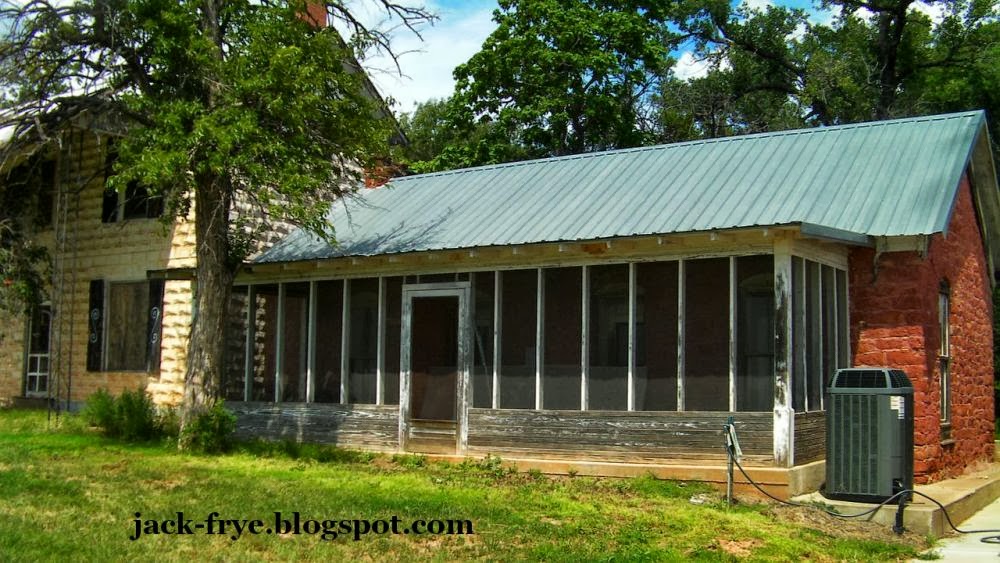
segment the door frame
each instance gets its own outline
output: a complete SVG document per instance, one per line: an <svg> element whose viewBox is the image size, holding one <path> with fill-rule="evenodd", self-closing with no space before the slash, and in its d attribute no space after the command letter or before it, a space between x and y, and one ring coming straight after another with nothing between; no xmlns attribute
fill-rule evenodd
<svg viewBox="0 0 1000 563"><path fill-rule="evenodd" d="M410 394L411 372L411 337L413 300L428 297L458 297L458 348L456 388L456 453L463 456L467 448L468 426L468 409L471 402L471 342L470 317L471 282L467 281L417 284L404 284L402 288L402 304L400 344L400 377L399 450L406 452L410 425L411 398Z"/></svg>

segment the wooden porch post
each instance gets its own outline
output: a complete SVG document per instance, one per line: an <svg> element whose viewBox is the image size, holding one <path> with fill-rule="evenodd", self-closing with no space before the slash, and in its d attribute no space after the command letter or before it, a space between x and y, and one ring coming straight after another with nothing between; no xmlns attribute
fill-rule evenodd
<svg viewBox="0 0 1000 563"><path fill-rule="evenodd" d="M792 404L792 373L793 359L792 338L793 322L792 299L792 270L791 241L786 239L775 240L774 254L775 328L775 346L773 424L773 450L774 464L779 467L792 467L794 463L794 412Z"/></svg>

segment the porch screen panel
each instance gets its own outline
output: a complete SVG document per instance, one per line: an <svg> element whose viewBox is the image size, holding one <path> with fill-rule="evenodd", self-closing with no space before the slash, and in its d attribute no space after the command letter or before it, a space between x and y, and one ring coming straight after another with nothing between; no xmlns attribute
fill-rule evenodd
<svg viewBox="0 0 1000 563"><path fill-rule="evenodd" d="M308 335L309 283L285 283L285 296L283 308L284 322L282 329L282 345L281 402L306 402Z"/></svg>
<svg viewBox="0 0 1000 563"><path fill-rule="evenodd" d="M737 285L737 363L736 367L737 387L737 411L772 411L774 399L774 345L775 323L774 284L774 264L773 255L740 257L736 259Z"/></svg>
<svg viewBox="0 0 1000 563"><path fill-rule="evenodd" d="M350 280L350 323L349 334L350 340L348 396L348 403L357 404L374 404L376 399L377 340L378 336L378 278L366 278Z"/></svg>
<svg viewBox="0 0 1000 563"><path fill-rule="evenodd" d="M837 323L835 270L832 266L823 265L821 270L822 282L821 290L822 294L822 354L824 370L821 389L821 393L832 380L838 366L837 349Z"/></svg>
<svg viewBox="0 0 1000 563"><path fill-rule="evenodd" d="M820 263L805 260L805 296L806 348L805 361L807 373L807 403L806 408L810 411L820 410L823 383L822 350L822 308L820 286Z"/></svg>
<svg viewBox="0 0 1000 563"><path fill-rule="evenodd" d="M502 272L502 304L500 398L500 408L523 409L535 409L535 384L537 271L533 269Z"/></svg>
<svg viewBox="0 0 1000 563"><path fill-rule="evenodd" d="M636 370L635 374L636 396L635 409L649 411L674 411L677 406L677 362L678 262L655 262L636 264Z"/></svg>
<svg viewBox="0 0 1000 563"><path fill-rule="evenodd" d="M588 269L590 278L589 376L588 387L588 406L590 410L627 410L628 390L627 371L628 367L629 311L628 291L629 277L628 264L595 266Z"/></svg>
<svg viewBox="0 0 1000 563"><path fill-rule="evenodd" d="M276 346L277 341L276 336L279 329L277 325L278 293L278 285L263 285L255 287L255 300L253 350L253 380L251 384L251 400L258 401L273 402L275 398L275 381L277 353Z"/></svg>
<svg viewBox="0 0 1000 563"><path fill-rule="evenodd" d="M582 267L550 268L544 270L545 298L544 312L543 395L544 409L577 410L581 409L581 369L580 364L582 325L581 295L582 289Z"/></svg>
<svg viewBox="0 0 1000 563"><path fill-rule="evenodd" d="M472 274L474 307L475 315L473 325L474 332L472 342L474 358L472 374L473 380L473 407L478 408L488 408L492 407L493 383L493 368L494 318L495 283L493 272L480 272Z"/></svg>
<svg viewBox="0 0 1000 563"><path fill-rule="evenodd" d="M792 319L793 324L792 339L792 358L793 380L792 387L793 409L798 412L805 411L806 381L805 345L806 333L806 326L804 321L805 301L806 294L805 289L803 266L804 260L798 257L792 257Z"/></svg>
<svg viewBox="0 0 1000 563"><path fill-rule="evenodd" d="M384 404L393 405L399 404L400 358L402 299L402 293L403 277L391 277L385 279L385 323L383 328L384 334Z"/></svg>
<svg viewBox="0 0 1000 563"><path fill-rule="evenodd" d="M315 378L314 401L318 403L340 403L341 377L343 298L343 281L339 280L317 282Z"/></svg>
<svg viewBox="0 0 1000 563"><path fill-rule="evenodd" d="M248 326L247 319L249 304L249 288L245 286L233 287L231 295L226 318L224 380L223 396L226 401L235 402L241 402L245 400L246 355L247 333Z"/></svg>
<svg viewBox="0 0 1000 563"><path fill-rule="evenodd" d="M685 262L685 391L685 411L729 411L729 258L713 258L692 260Z"/></svg>

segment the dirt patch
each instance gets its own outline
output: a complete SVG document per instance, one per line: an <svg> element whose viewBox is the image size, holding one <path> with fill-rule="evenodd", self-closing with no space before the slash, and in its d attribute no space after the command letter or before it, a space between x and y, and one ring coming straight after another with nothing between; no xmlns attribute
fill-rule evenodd
<svg viewBox="0 0 1000 563"><path fill-rule="evenodd" d="M900 535L894 533L891 525L883 524L862 519L849 519L839 518L826 513L818 508L808 507L794 507L774 504L769 508L769 512L779 520L800 524L833 537L874 540L890 543L903 543L909 545L927 547L926 539L923 535L908 531Z"/></svg>
<svg viewBox="0 0 1000 563"><path fill-rule="evenodd" d="M755 548L759 547L764 544L759 540L754 539L738 540L733 540L717 539L716 541L718 546L722 551L735 557L742 558L750 556Z"/></svg>

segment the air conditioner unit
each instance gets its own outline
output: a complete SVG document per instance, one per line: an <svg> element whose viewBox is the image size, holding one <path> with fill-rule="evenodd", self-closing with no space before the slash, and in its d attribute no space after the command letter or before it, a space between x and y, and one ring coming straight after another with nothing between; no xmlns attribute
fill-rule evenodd
<svg viewBox="0 0 1000 563"><path fill-rule="evenodd" d="M897 369L877 367L839 369L827 389L826 406L827 445L826 454L826 484L823 493L828 498L865 502L882 502L897 492L913 488L913 388L905 373Z"/></svg>

